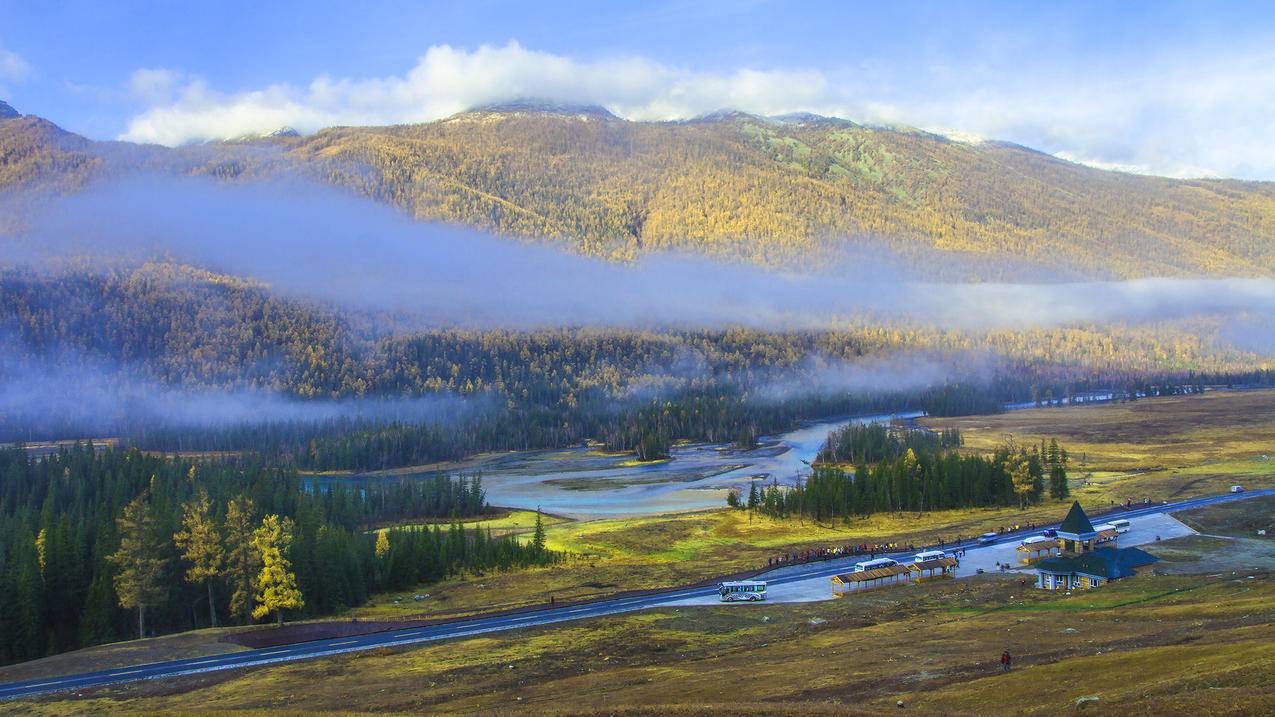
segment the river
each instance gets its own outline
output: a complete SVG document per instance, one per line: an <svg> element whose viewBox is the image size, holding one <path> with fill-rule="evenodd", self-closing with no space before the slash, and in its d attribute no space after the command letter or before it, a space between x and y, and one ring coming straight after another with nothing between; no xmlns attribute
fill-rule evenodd
<svg viewBox="0 0 1275 717"><path fill-rule="evenodd" d="M924 415L919 411L861 416L808 423L802 427L780 435L763 437L756 448L743 449L727 444L690 443L673 446L668 460L638 464L631 454L612 455L587 447L488 454L467 462L464 474L481 474L489 504L511 508L536 509L573 518L608 517L700 510L725 506L726 493L732 488L746 489L750 482L791 484L811 472L808 463L814 460L830 430L853 423L887 422L893 419L913 419ZM326 477L320 482L372 480L371 476ZM1084 396L1085 402L1111 401L1111 393ZM1034 403L1008 404L1007 410L1035 407ZM414 475L409 471L393 471L398 478Z"/></svg>

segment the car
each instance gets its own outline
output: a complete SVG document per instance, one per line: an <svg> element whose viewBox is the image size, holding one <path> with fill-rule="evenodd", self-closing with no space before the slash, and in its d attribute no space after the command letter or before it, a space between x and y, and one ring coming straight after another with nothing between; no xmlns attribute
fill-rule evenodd
<svg viewBox="0 0 1275 717"><path fill-rule="evenodd" d="M1057 537L1057 529L1046 529L1041 532L1044 537L1052 538Z"/></svg>
<svg viewBox="0 0 1275 717"><path fill-rule="evenodd" d="M1240 485L1233 485L1229 488L1231 493L1240 493L1244 491L1244 488Z"/></svg>
<svg viewBox="0 0 1275 717"><path fill-rule="evenodd" d="M998 537L998 534L994 532L990 532L982 535L977 539L978 544L983 545L989 545L995 543Z"/></svg>

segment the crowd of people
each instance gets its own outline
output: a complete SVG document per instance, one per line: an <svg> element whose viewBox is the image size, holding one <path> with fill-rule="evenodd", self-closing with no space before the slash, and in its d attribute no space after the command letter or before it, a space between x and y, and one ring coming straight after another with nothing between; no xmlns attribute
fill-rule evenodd
<svg viewBox="0 0 1275 717"><path fill-rule="evenodd" d="M891 553L922 550L928 546L918 547L911 543L905 544L890 542L888 543L865 543L836 546L819 547L784 553L768 558L768 568L797 563L806 563L848 556L867 556L874 559L878 553ZM945 550L955 557L963 557L966 551L965 547L954 547L973 540L973 537L958 536L952 541L939 537L929 548ZM1034 531L1037 526L1033 521L1021 524L1017 523L998 527L996 532L1001 535L1023 530Z"/></svg>
<svg viewBox="0 0 1275 717"><path fill-rule="evenodd" d="M786 553L768 558L768 568L793 563L805 563L822 560L828 560L839 557L867 555L874 558L877 553L897 552L904 549L911 550L915 549L912 544L903 545L896 543L863 543L838 546L821 547Z"/></svg>

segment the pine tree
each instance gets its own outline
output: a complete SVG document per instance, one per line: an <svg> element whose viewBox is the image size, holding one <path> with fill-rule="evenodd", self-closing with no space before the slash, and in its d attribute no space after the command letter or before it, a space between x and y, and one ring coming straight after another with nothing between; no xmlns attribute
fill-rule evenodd
<svg viewBox="0 0 1275 717"><path fill-rule="evenodd" d="M258 577L257 605L252 612L254 618L259 619L268 615L272 612L276 613L278 625L283 623L283 611L300 609L305 605L289 560L286 554L292 542L294 524L290 518L281 518L277 515L267 515L254 533L253 543L262 558L262 567Z"/></svg>
<svg viewBox="0 0 1275 717"><path fill-rule="evenodd" d="M175 542L182 551L182 557L191 564L186 573L186 580L194 585L202 583L206 586L211 627L217 627L216 605L213 592L213 581L220 576L225 560L225 554L219 529L211 514L208 494L201 489L196 499L183 505L183 530L174 535ZM193 479L195 469L192 465L190 474Z"/></svg>
<svg viewBox="0 0 1275 717"><path fill-rule="evenodd" d="M145 608L157 605L164 597L166 587L162 581L166 562L155 534L155 518L151 513L147 499L149 493L143 493L128 504L117 522L120 535L120 546L110 559L117 569L114 582L119 603L124 609L136 609L139 639L145 637Z"/></svg>
<svg viewBox="0 0 1275 717"><path fill-rule="evenodd" d="M225 523L227 554L225 574L231 589L229 608L231 614L242 616L245 622L251 620L257 576L261 566L261 556L253 542L255 506L250 498L243 496L228 501Z"/></svg>
<svg viewBox="0 0 1275 717"><path fill-rule="evenodd" d="M546 537L541 513L538 506L537 509L536 518L532 541L532 548L537 555L541 555L545 552L546 542Z"/></svg>

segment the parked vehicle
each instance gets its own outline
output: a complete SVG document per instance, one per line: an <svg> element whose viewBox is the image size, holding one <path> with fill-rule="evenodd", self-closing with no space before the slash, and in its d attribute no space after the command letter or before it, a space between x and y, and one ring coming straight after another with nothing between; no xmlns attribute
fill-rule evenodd
<svg viewBox="0 0 1275 717"><path fill-rule="evenodd" d="M1042 531L1042 536L1049 538L1053 538L1057 537L1057 529L1046 529Z"/></svg>
<svg viewBox="0 0 1275 717"><path fill-rule="evenodd" d="M914 562L919 563L925 562L931 560L941 559L947 557L947 553L941 550L933 550L916 553L914 556Z"/></svg>
<svg viewBox="0 0 1275 717"><path fill-rule="evenodd" d="M719 584L718 590L721 602L741 601L765 601L767 583L763 581L755 581L745 580L743 581L730 581Z"/></svg>
<svg viewBox="0 0 1275 717"><path fill-rule="evenodd" d="M1240 485L1233 485L1229 488L1231 493L1240 493L1244 491L1244 488Z"/></svg>
<svg viewBox="0 0 1275 717"><path fill-rule="evenodd" d="M855 564L853 572L864 572L870 570L898 565L898 561L888 558L879 558L873 560L863 561Z"/></svg>
<svg viewBox="0 0 1275 717"><path fill-rule="evenodd" d="M1124 533L1129 532L1131 526L1130 521L1126 519L1116 519L1109 522L1109 525L1117 531L1117 533Z"/></svg>

